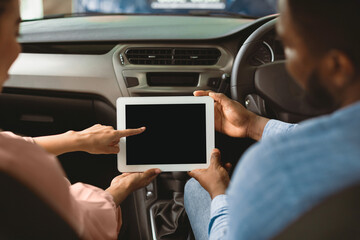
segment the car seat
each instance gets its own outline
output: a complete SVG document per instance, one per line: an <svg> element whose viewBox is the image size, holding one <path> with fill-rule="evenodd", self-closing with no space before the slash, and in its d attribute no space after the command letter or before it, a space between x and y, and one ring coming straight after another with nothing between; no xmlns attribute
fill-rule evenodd
<svg viewBox="0 0 360 240"><path fill-rule="evenodd" d="M360 184L357 184L331 196L313 208L298 219L272 240L301 240L306 239L317 240L360 239Z"/></svg>

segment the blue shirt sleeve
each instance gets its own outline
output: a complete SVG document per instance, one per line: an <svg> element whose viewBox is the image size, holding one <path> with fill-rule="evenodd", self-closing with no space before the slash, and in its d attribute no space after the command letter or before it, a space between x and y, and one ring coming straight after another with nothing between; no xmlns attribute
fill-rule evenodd
<svg viewBox="0 0 360 240"><path fill-rule="evenodd" d="M218 195L212 200L211 205L211 211L209 227L209 239L212 240L224 239L226 235L228 227L228 208L227 195Z"/></svg>
<svg viewBox="0 0 360 240"><path fill-rule="evenodd" d="M271 119L268 123L267 123L265 127L262 135L262 139L265 139L271 136L274 136L279 134L283 134L291 131L297 127L297 124L291 124L276 120Z"/></svg>

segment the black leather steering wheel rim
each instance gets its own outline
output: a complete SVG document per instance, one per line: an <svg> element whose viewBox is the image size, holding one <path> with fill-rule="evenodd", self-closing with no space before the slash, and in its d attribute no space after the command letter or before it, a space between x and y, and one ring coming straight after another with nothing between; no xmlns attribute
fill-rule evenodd
<svg viewBox="0 0 360 240"><path fill-rule="evenodd" d="M274 62L263 64L259 66L255 66L251 65L250 60L253 55L264 39L266 34L275 29L277 18L275 18L262 25L249 36L239 50L234 62L230 83L231 97L245 106L252 106L250 110L254 109L254 103L249 99L261 98L255 104L255 109L266 109L256 114L267 115L266 106L270 107L275 117L280 120L293 122L328 113L328 109L324 108L318 108L312 105L308 100L306 96L306 92L300 86L289 74L286 69L286 60L275 60ZM245 98L251 101L245 105Z"/></svg>
<svg viewBox="0 0 360 240"><path fill-rule="evenodd" d="M230 83L231 97L235 100L239 102L244 105L245 103L245 99L247 95L255 92L255 82L254 84L255 77L255 73L258 67L250 65L248 61L250 56L256 49L259 45L265 35L270 31L274 30L277 18L275 18L262 25L247 38L244 43L240 48L238 53L235 59L232 71Z"/></svg>

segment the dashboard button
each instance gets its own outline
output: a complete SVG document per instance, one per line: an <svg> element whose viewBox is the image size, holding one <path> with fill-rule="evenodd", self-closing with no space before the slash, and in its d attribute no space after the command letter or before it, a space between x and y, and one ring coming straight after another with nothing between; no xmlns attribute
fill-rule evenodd
<svg viewBox="0 0 360 240"><path fill-rule="evenodd" d="M210 87L214 88L218 88L221 80L221 78L211 78L208 80L208 84L206 84Z"/></svg>
<svg viewBox="0 0 360 240"><path fill-rule="evenodd" d="M134 77L125 77L125 81L127 88L129 88L134 87L139 85L139 83L138 78Z"/></svg>

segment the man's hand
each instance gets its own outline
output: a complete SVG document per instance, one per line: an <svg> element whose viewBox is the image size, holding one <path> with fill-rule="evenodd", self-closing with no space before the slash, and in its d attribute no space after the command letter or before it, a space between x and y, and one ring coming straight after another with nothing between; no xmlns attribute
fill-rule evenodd
<svg viewBox="0 0 360 240"><path fill-rule="evenodd" d="M139 134L145 131L145 127L140 128L136 129L116 130L110 126L105 126L98 124L93 126L82 131L78 132L78 138L79 150L94 154L115 154L119 152L119 148L118 144L121 137L126 137Z"/></svg>
<svg viewBox="0 0 360 240"><path fill-rule="evenodd" d="M195 91L193 96L209 96L214 99L215 103L214 107L215 119L215 129L220 132L232 137L250 137L256 140L260 139L265 126L269 119L258 116L244 108L239 102L230 99L221 93L217 93L210 91Z"/></svg>
<svg viewBox="0 0 360 240"><path fill-rule="evenodd" d="M209 168L205 169L197 169L190 172L189 171L189 175L197 180L200 184L210 195L212 199L221 194L225 194L227 188L229 184L230 180L228 172L231 166L230 164L225 165L226 169L221 165L220 158L220 152L218 149L214 149L211 156L211 162Z"/></svg>
<svg viewBox="0 0 360 240"><path fill-rule="evenodd" d="M116 177L112 180L110 187L105 190L106 191L112 195L114 199L114 202L118 205L132 192L140 188L147 186L150 182L156 178L161 171L159 170L161 169L150 169L142 173L123 173L123 174Z"/></svg>

